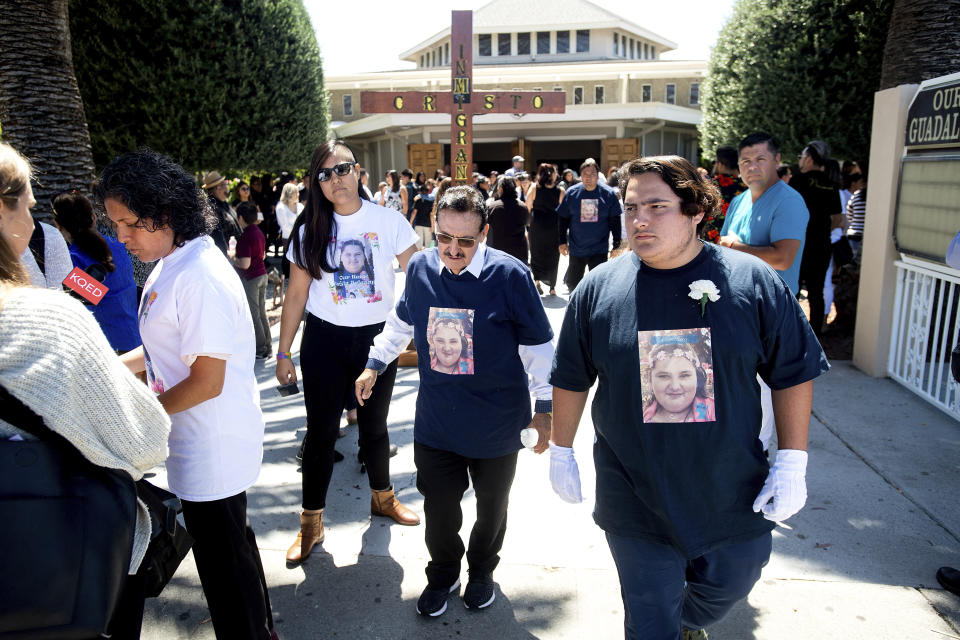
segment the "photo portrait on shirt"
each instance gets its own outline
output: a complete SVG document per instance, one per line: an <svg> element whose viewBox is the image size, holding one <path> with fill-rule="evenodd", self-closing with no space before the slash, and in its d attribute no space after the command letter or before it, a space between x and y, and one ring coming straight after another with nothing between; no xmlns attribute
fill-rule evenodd
<svg viewBox="0 0 960 640"><path fill-rule="evenodd" d="M708 422L716 420L715 407L711 336L709 328L639 331L639 353L643 385L642 392L643 423L696 422Z"/></svg>
<svg viewBox="0 0 960 640"><path fill-rule="evenodd" d="M580 222L598 222L599 201L596 199L585 199L580 201Z"/></svg>
<svg viewBox="0 0 960 640"><path fill-rule="evenodd" d="M333 275L334 283L333 297L336 303L342 304L358 300L363 300L368 302L379 301L382 297L376 289L373 256L370 235L375 242L377 234L365 234L361 236L342 240L338 243L338 266Z"/></svg>
<svg viewBox="0 0 960 640"><path fill-rule="evenodd" d="M451 375L472 375L474 371L473 350L473 327L474 309L462 309L430 307L427 326L427 339L429 346L430 364L431 370Z"/></svg>

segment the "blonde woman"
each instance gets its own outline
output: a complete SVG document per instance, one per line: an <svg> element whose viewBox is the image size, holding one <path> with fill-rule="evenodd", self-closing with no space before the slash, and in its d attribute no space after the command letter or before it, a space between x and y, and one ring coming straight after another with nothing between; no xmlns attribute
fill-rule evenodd
<svg viewBox="0 0 960 640"><path fill-rule="evenodd" d="M282 272L285 278L289 278L290 264L286 256L287 248L292 229L297 218L304 209L304 204L299 201L299 190L296 184L291 182L284 185L281 193L281 197L275 208L276 218L281 231L283 247Z"/></svg>

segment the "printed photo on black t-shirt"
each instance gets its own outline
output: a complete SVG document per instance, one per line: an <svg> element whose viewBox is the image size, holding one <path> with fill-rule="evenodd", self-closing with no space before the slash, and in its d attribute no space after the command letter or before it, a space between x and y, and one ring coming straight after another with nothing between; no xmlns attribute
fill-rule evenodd
<svg viewBox="0 0 960 640"><path fill-rule="evenodd" d="M580 222L598 222L598 208L599 201L596 199L584 199L580 201Z"/></svg>
<svg viewBox="0 0 960 640"><path fill-rule="evenodd" d="M716 421L715 412L711 335L709 328L681 329L645 331L638 332L642 387L643 423L698 422Z"/></svg>
<svg viewBox="0 0 960 640"><path fill-rule="evenodd" d="M342 239L337 242L337 268L333 275L332 295L335 303L344 304L356 301L375 302L382 299L382 294L376 288L373 253L374 248L379 247L378 237L376 233L368 233L355 237Z"/></svg>
<svg viewBox="0 0 960 640"><path fill-rule="evenodd" d="M451 375L472 375L474 371L473 319L475 311L470 309L442 308L430 307L428 316L427 331L430 359L430 368L435 371Z"/></svg>

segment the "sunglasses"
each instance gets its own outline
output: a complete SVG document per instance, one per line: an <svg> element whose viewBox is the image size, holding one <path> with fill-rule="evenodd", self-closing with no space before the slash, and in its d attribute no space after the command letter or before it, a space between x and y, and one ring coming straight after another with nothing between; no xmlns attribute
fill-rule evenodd
<svg viewBox="0 0 960 640"><path fill-rule="evenodd" d="M330 180L333 174L341 177L347 175L357 163L355 162L343 162L331 168L325 168L319 169L317 176L318 182L322 183Z"/></svg>
<svg viewBox="0 0 960 640"><path fill-rule="evenodd" d="M474 246L476 242L476 239L472 237L457 237L441 232L436 232L436 237L439 244L451 244L455 239L460 248L470 248Z"/></svg>

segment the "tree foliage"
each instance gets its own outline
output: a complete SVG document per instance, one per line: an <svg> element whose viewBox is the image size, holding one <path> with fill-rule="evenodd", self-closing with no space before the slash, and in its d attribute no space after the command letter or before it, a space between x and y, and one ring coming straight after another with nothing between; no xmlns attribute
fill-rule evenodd
<svg viewBox="0 0 960 640"><path fill-rule="evenodd" d="M191 171L237 171L291 169L307 166L313 149L327 138L328 113L319 51L314 31L301 0L70 0L70 19L76 72L87 115L95 161L100 168L118 154L144 146L171 155Z"/></svg>
<svg viewBox="0 0 960 640"><path fill-rule="evenodd" d="M703 91L703 118L700 129L705 156L712 157L718 145L735 144L747 134L760 130L770 133L780 142L784 159L793 157L810 139L823 139L831 145L834 157L866 161L868 157L874 93L878 90L884 43L894 0L738 0L731 18L723 28L711 56Z"/></svg>

